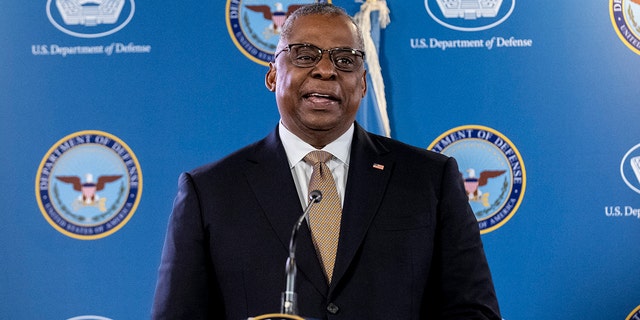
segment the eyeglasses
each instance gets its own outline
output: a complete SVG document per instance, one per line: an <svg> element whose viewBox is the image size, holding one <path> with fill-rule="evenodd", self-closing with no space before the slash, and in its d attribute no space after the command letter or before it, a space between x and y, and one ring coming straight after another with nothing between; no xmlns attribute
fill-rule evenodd
<svg viewBox="0 0 640 320"><path fill-rule="evenodd" d="M357 70L363 65L365 52L361 50L350 48L343 48L321 49L314 45L310 44L290 44L274 55L274 61L283 51L288 51L290 60L293 65L303 68L308 68L317 65L322 58L324 52L328 52L331 60L336 69L347 72L352 72Z"/></svg>

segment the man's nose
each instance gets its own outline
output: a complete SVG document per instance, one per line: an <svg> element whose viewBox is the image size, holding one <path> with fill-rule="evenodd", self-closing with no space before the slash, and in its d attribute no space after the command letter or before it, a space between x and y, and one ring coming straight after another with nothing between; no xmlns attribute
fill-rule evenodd
<svg viewBox="0 0 640 320"><path fill-rule="evenodd" d="M321 78L331 78L335 77L336 73L336 69L330 57L329 52L323 52L321 57L317 64L314 67L313 73L314 77Z"/></svg>

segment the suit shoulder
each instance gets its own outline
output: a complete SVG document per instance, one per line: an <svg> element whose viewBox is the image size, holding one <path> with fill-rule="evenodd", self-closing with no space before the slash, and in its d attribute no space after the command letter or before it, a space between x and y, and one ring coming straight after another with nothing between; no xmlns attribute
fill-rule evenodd
<svg viewBox="0 0 640 320"><path fill-rule="evenodd" d="M219 159L197 167L189 171L188 174L192 176L196 180L203 179L201 178L208 179L214 177L218 178L225 175L232 175L243 169L246 162L250 155L254 153L256 146L259 142L255 142L255 143L245 146Z"/></svg>
<svg viewBox="0 0 640 320"><path fill-rule="evenodd" d="M371 141L392 153L396 154L399 161L412 159L414 161L425 162L430 162L436 164L443 164L447 162L450 157L424 148L420 148L400 141L382 136L371 134Z"/></svg>

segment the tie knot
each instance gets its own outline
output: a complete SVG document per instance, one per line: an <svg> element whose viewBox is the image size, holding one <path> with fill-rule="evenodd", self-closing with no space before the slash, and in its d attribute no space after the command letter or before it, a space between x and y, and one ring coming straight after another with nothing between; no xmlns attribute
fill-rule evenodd
<svg viewBox="0 0 640 320"><path fill-rule="evenodd" d="M314 165L318 163L325 163L330 160L333 156L331 153L325 151L317 150L319 151L314 151L310 152L304 157L304 161L312 165Z"/></svg>

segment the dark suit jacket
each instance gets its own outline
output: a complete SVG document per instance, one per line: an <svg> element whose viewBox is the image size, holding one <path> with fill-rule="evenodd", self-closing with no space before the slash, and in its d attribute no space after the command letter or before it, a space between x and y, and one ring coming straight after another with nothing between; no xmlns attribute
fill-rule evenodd
<svg viewBox="0 0 640 320"><path fill-rule="evenodd" d="M468 204L461 177L454 159L366 132L356 124L349 167L339 244L332 283L328 286L313 246L308 227L304 223L298 235L297 257L298 267L297 286L299 314L305 317L325 319L500 319L497 301L475 218ZM153 319L223 319L238 320L267 313L279 313L285 282L285 264L291 231L302 210L285 152L276 129L266 138L218 161L180 176L178 192L170 220L160 268L153 310ZM385 168L373 168L378 163Z"/></svg>

